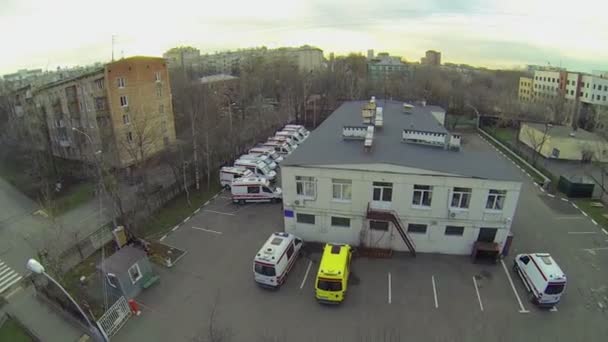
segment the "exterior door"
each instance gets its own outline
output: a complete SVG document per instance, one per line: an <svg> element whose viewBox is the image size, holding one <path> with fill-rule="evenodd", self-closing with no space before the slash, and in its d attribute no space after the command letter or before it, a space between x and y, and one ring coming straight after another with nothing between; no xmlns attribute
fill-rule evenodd
<svg viewBox="0 0 608 342"><path fill-rule="evenodd" d="M392 183L382 182L373 182L372 204L371 202L372 208L381 209L391 209L392 195Z"/></svg>
<svg viewBox="0 0 608 342"><path fill-rule="evenodd" d="M480 228L480 229L477 241L482 242L488 242L492 243L494 242L497 231L497 229L495 228Z"/></svg>
<svg viewBox="0 0 608 342"><path fill-rule="evenodd" d="M391 249L391 237L393 228L391 223L386 221L377 221L371 220L368 222L369 228L369 232L367 240L367 246L371 248L387 249Z"/></svg>

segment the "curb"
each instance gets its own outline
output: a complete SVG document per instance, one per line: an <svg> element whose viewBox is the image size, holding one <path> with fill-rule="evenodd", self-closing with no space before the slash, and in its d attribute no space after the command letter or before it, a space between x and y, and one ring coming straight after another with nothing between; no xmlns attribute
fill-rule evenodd
<svg viewBox="0 0 608 342"><path fill-rule="evenodd" d="M173 227L165 234L161 237L159 239L160 242L167 238L169 234L178 230L182 225L186 223L196 214L206 206L213 200L217 198L225 189L221 189L219 192L214 195L207 201L199 207L196 209L188 216L179 223Z"/></svg>

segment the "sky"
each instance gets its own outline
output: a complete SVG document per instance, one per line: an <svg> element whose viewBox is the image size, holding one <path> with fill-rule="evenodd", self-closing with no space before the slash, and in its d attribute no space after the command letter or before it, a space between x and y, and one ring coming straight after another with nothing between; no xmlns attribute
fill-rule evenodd
<svg viewBox="0 0 608 342"><path fill-rule="evenodd" d="M108 61L111 57L113 35L115 57L138 55L160 55L171 47L183 45L195 46L203 53L258 46L270 47L310 45L321 47L326 55L354 52L364 53L368 48L401 56L407 61L418 61L428 49L442 51L442 62L462 63L493 68L513 68L531 64L561 66L577 71L608 70L608 3L604 0L502 0L284 0L233 0L229 1L187 0L156 1L122 0L86 1L81 0L0 0L0 36L3 48L0 54L0 75L24 68L50 69Z"/></svg>

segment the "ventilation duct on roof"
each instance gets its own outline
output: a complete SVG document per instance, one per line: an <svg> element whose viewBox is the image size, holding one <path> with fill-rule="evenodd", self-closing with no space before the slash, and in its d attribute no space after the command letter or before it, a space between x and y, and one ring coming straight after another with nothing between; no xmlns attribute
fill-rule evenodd
<svg viewBox="0 0 608 342"><path fill-rule="evenodd" d="M374 130L374 126L368 126L367 129L366 136L365 134L364 148L366 151L370 151L372 147L373 141Z"/></svg>
<svg viewBox="0 0 608 342"><path fill-rule="evenodd" d="M444 133L430 132L411 129L404 129L402 135L402 142L417 144L433 146L444 148L450 150L459 150L461 143L461 137L462 136L448 133Z"/></svg>
<svg viewBox="0 0 608 342"><path fill-rule="evenodd" d="M342 133L343 139L347 139L364 140L366 136L367 130L367 126L344 126L343 129Z"/></svg>
<svg viewBox="0 0 608 342"><path fill-rule="evenodd" d="M413 109L414 109L414 106L410 104L406 103L404 103L403 106L403 112L407 114L411 114Z"/></svg>
<svg viewBox="0 0 608 342"><path fill-rule="evenodd" d="M374 123L375 126L381 128L383 125L383 108L381 107L377 107L376 109L376 113Z"/></svg>

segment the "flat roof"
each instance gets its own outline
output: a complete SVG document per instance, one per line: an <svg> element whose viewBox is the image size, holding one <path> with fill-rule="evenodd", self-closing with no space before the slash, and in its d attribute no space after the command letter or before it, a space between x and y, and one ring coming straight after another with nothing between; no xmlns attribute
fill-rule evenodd
<svg viewBox="0 0 608 342"><path fill-rule="evenodd" d="M102 270L106 273L110 273L121 274L125 273L130 267L140 260L146 257L146 253L142 250L138 248L128 245L123 247L109 257L108 257L102 262L100 266Z"/></svg>
<svg viewBox="0 0 608 342"><path fill-rule="evenodd" d="M297 166L365 164L383 163L453 174L475 178L511 181L520 181L521 177L509 164L490 148L482 148L464 142L459 151L452 151L437 147L402 142L402 133L404 129L412 129L420 131L439 133L447 133L446 129L432 116L431 112L445 112L442 107L428 105L424 106L414 106L410 114L403 113L403 102L387 100L376 100L377 107L383 107L383 127L375 129L371 151L365 151L361 140L347 140L342 137L343 126L362 126L361 107L369 101L350 101L343 104L333 113L290 155L283 161L282 166Z"/></svg>
<svg viewBox="0 0 608 342"><path fill-rule="evenodd" d="M547 133L550 137L556 137L569 138L575 140L577 139L582 140L587 140L598 141L603 140L601 137L594 133L587 131L583 129L579 128L575 131L569 126L556 125L552 125L549 129ZM545 128L545 124L539 123L535 123L525 122L525 124L542 132L544 132ZM575 136L571 138L570 133L575 132Z"/></svg>

